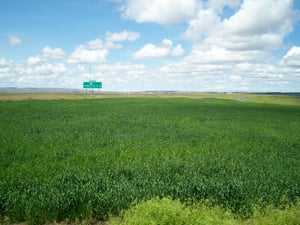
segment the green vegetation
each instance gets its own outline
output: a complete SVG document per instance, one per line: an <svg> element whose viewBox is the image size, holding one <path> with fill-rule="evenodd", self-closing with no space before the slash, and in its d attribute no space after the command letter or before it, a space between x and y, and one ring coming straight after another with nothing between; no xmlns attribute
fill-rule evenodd
<svg viewBox="0 0 300 225"><path fill-rule="evenodd" d="M253 217L249 219L244 220L237 218L231 213L219 207L214 207L205 202L191 205L182 203L166 198L161 199L152 199L148 201L139 203L123 213L121 217L111 219L111 225L149 225L153 224L168 225L214 225L218 224L225 225L284 225L282 224L291 225L298 225L300 216L300 204L298 203L292 207L289 207L285 209L277 209L273 207L269 207L264 209L255 209Z"/></svg>
<svg viewBox="0 0 300 225"><path fill-rule="evenodd" d="M162 204L170 204L179 215L181 210L195 212L189 207L207 199L210 203L213 209L230 212L228 219L235 217L258 219L255 204L263 208L273 205L272 211L281 208L291 212L299 212L298 200L300 195L300 119L300 105L290 105L260 104L217 99L151 98L119 98L111 99L0 101L0 220L25 221L32 224L69 219L82 219L93 218L106 221L110 215L118 215L129 208L128 215L135 215L135 210L130 207L133 202L148 202L155 205L157 200L150 199L162 198ZM163 198L175 199L173 203ZM288 208L295 203L296 208ZM190 206L185 206L186 201Z"/></svg>
<svg viewBox="0 0 300 225"><path fill-rule="evenodd" d="M172 200L167 198L161 199L153 199L146 202L143 202L133 207L127 211L123 213L123 216L116 219L112 219L112 225L148 225L152 224L169 225L200 225L213 225L217 224L228 225L233 225L237 224L236 221L231 214L219 208L215 207L208 206L204 204L200 205L200 204L197 205L187 206L177 201Z"/></svg>

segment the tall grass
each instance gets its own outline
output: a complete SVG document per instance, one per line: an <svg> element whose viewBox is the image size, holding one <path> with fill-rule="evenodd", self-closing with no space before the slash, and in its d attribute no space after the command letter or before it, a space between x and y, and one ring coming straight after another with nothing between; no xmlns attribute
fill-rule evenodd
<svg viewBox="0 0 300 225"><path fill-rule="evenodd" d="M294 206L283 209L278 209L271 206L262 209L257 206L252 217L247 219L244 219L237 217L230 212L220 208L221 207L213 207L207 202L203 202L195 204L184 204L178 201L167 198L159 199L155 198L132 206L129 210L125 211L118 217L111 218L109 224L114 225L171 225L214 225L218 224L227 225L281 225L285 224L290 225L298 225L300 216L300 206L299 202Z"/></svg>
<svg viewBox="0 0 300 225"><path fill-rule="evenodd" d="M125 99L66 100L46 101L35 100L29 101L0 102L0 217L8 218L12 221L26 221L33 224L49 221L59 221L65 218L88 218L107 219L108 215L119 215L121 211L129 208L132 202L139 202L158 197L168 196L181 202L189 201L196 203L205 199L213 205L245 218L253 215L255 204L281 206L295 203L300 196L300 133L300 106L268 105L211 99L200 100L194 99Z"/></svg>

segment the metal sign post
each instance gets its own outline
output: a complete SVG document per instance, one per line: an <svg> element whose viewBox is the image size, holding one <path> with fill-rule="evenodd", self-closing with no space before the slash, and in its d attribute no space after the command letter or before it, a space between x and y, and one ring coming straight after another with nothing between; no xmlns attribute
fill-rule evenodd
<svg viewBox="0 0 300 225"><path fill-rule="evenodd" d="M91 80L87 82L83 82L83 88L87 90L88 89L92 89L92 93L94 88L98 88L98 89L102 88L102 82L98 82L94 80Z"/></svg>

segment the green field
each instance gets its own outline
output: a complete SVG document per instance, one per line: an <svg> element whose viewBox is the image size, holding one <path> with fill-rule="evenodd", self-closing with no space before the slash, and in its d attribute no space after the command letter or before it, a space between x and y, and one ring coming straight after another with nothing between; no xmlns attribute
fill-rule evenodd
<svg viewBox="0 0 300 225"><path fill-rule="evenodd" d="M263 208L271 206L275 209L284 209L298 203L297 210L299 216L300 178L300 110L299 97L292 98L293 105L257 103L222 99L172 98L110 98L71 100L44 100L0 101L0 221L26 221L32 224L75 219L83 220L92 218L98 221L109 220L109 216L119 216L133 204L165 198L191 205L207 200L210 205L232 213L234 218L250 219L258 206Z"/></svg>

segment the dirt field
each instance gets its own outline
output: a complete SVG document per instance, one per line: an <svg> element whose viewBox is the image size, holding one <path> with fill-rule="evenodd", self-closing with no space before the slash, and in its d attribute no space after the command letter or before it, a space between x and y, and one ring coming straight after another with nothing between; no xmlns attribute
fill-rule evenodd
<svg viewBox="0 0 300 225"><path fill-rule="evenodd" d="M57 100L80 99L87 99L110 98L187 98L198 99L211 98L233 100L243 103L247 102L260 103L276 104L285 105L300 105L300 97L298 96L279 95L261 94L235 93L231 94L221 93L180 93L182 92L174 93L150 93L122 93L118 94L114 93L87 94L81 93L0 93L0 101L8 101L31 100Z"/></svg>

